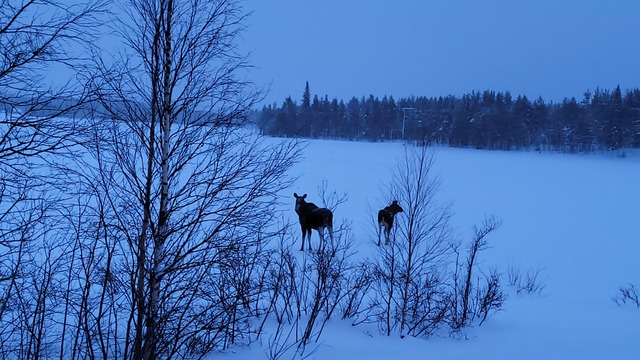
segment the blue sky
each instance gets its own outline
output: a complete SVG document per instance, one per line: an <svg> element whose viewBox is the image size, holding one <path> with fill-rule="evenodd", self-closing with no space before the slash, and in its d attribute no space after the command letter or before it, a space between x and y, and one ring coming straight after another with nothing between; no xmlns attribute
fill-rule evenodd
<svg viewBox="0 0 640 360"><path fill-rule="evenodd" d="M612 89L619 84L623 90L640 87L640 0L397 0L245 0L245 10L253 12L246 22L248 28L240 45L243 50L251 52L250 63L255 66L248 75L259 86L271 86L265 102L279 104L290 94L294 100L301 100L305 81L309 81L312 94L347 100L354 96L420 96L461 95L476 90L510 91L513 96L525 95L532 99L542 96L544 100L557 102L566 97L582 98L585 89Z"/></svg>

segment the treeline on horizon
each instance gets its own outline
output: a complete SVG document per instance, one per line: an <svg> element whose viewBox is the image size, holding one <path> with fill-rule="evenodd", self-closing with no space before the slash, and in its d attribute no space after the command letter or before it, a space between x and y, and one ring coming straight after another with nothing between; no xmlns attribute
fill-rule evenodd
<svg viewBox="0 0 640 360"><path fill-rule="evenodd" d="M402 140L429 144L434 143L456 147L470 147L482 149L518 150L525 149L548 150L571 152L586 152L640 147L640 89L628 90L623 94L619 86L612 91L600 89L585 92L582 99L566 98L560 103L546 102L540 97L533 101L524 96L513 97L509 92L477 91L458 97L453 96L400 98L396 101L392 96L376 97L353 97L348 101L311 96L308 81L300 103L290 97L286 98L280 107L275 104L264 106L258 113L257 121L262 133L270 136L340 139L363 141L379 141Z"/></svg>

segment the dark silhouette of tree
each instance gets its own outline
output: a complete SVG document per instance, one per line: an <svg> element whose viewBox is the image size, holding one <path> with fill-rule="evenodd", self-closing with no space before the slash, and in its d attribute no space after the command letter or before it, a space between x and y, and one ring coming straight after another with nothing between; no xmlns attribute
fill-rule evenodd
<svg viewBox="0 0 640 360"><path fill-rule="evenodd" d="M361 125L362 123L360 119L361 115L360 101L356 97L352 97L347 106L347 112L345 120L346 120L347 124L345 128L349 135L349 138L357 140L362 139L363 130Z"/></svg>
<svg viewBox="0 0 640 360"><path fill-rule="evenodd" d="M266 144L243 128L249 121L249 111L261 96L238 75L247 65L245 56L237 53L235 43L246 17L238 0L132 0L125 19L118 23L117 32L124 48L121 56L104 59L108 54L102 53L96 62L91 85L102 106L95 116L94 141L86 151L96 165L88 165L78 170L79 183L85 186L96 220L81 224L88 234L105 233L97 238L83 236L81 248L104 247L117 243L117 251L108 252L91 264L80 303L87 303L75 320L87 329L75 336L80 348L101 354L102 358L144 359L201 358L213 350L227 347L249 334L249 321L263 311L257 303L259 286L254 286L264 272L268 256L263 249L273 234L264 230L275 223L276 194L288 183L284 174L298 155L294 141L278 145ZM275 124L282 130L295 135L296 105L289 97L284 105L292 119L275 117ZM98 299L111 295L106 314ZM109 293L91 284L100 280L108 285Z"/></svg>
<svg viewBox="0 0 640 360"><path fill-rule="evenodd" d="M540 150L549 146L548 127L550 112L549 108L539 96L533 104L533 113L531 120L530 134L534 139L534 144L536 149Z"/></svg>
<svg viewBox="0 0 640 360"><path fill-rule="evenodd" d="M282 107L282 111L278 112L276 118L277 127L279 135L293 136L297 135L301 135L302 127L300 123L298 122L297 107L296 103L290 98L292 97L287 97L284 102Z"/></svg>
<svg viewBox="0 0 640 360"><path fill-rule="evenodd" d="M625 145L627 134L626 135L627 130L624 123L625 122L622 104L622 95L619 85L613 92L608 112L608 116L604 126L604 130L606 134L606 141L605 145L610 149L615 150L619 149Z"/></svg>
<svg viewBox="0 0 640 360"><path fill-rule="evenodd" d="M295 135L316 138L338 138L373 141L402 140L427 144L433 142L450 146L508 150L527 149L578 152L640 146L640 90L629 90L624 95L618 86L613 92L597 89L593 93L586 91L580 103L574 98L565 98L561 103L546 103L540 96L532 103L527 96L518 95L514 100L510 92L474 91L459 98L453 96L439 97L412 97L396 100L389 96L352 97L346 104L338 100L311 94L307 82L303 98L303 103L300 107L286 100L281 108L263 108L261 127L267 134L282 135L285 128L296 128Z"/></svg>
<svg viewBox="0 0 640 360"><path fill-rule="evenodd" d="M526 96L518 96L513 105L513 125L511 142L510 147L515 148L523 148L530 147L533 143L531 131L530 129L533 127L532 120L533 112L531 104Z"/></svg>
<svg viewBox="0 0 640 360"><path fill-rule="evenodd" d="M630 138L632 147L640 147L640 90L629 91L625 98L624 107L626 110L626 116L628 117L630 129Z"/></svg>
<svg viewBox="0 0 640 360"><path fill-rule="evenodd" d="M309 84L308 80L305 85L305 89L303 94L302 103L302 110L303 112L309 109L311 105L311 97L309 85Z"/></svg>

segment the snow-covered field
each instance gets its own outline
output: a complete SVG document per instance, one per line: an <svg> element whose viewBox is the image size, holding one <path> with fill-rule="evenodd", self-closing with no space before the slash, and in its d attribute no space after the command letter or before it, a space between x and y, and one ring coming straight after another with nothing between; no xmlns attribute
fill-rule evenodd
<svg viewBox="0 0 640 360"><path fill-rule="evenodd" d="M496 268L505 275L511 269L539 271L538 280L546 286L540 294L518 294L511 288L505 287L508 297L502 311L491 316L483 325L468 328L459 336L424 339L389 337L378 334L377 329L364 326L352 327L349 322L331 319L312 358L322 359L529 359L640 359L640 308L631 305L619 306L613 300L619 293L619 288L631 282L640 287L640 156L632 155L624 158L602 155L486 151L466 149L434 148L436 172L441 180L440 200L452 202L454 214L452 222L462 240L469 239L473 225L479 225L486 215L495 215L502 219L502 226L488 238L491 248L481 254L482 268ZM370 253L373 248L371 212L384 207L382 189L390 181L392 171L405 152L403 143L366 143L318 140L308 142L301 160L291 173L299 176L293 187L282 194L283 200L292 204L285 215L295 220L293 192L309 194L309 201L318 201L318 187L326 180L328 190L348 194L348 200L337 209L334 222L350 220L359 252ZM265 348L256 343L249 348L235 349L222 357L230 359L266 358ZM312 239L317 245L318 235L314 230Z"/></svg>

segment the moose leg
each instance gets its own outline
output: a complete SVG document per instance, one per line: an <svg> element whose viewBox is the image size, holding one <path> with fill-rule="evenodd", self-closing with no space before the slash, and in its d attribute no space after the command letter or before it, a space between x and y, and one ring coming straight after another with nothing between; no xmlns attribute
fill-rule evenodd
<svg viewBox="0 0 640 360"><path fill-rule="evenodd" d="M384 231L385 235L385 244L388 245L390 241L390 234L391 228L386 226L385 227Z"/></svg>
<svg viewBox="0 0 640 360"><path fill-rule="evenodd" d="M301 249L299 250L304 251L304 247L305 239L306 230L304 226L302 225L301 224L302 236Z"/></svg>
<svg viewBox="0 0 640 360"><path fill-rule="evenodd" d="M381 244L381 236L383 224L380 222L379 221L378 234L378 242L377 246L380 246Z"/></svg>
<svg viewBox="0 0 640 360"><path fill-rule="evenodd" d="M310 228L305 229L307 230L307 242L309 250L312 250L311 239L312 232L312 228L308 227Z"/></svg>

